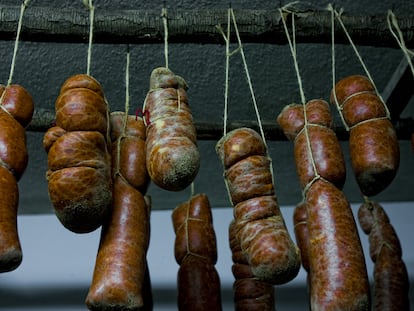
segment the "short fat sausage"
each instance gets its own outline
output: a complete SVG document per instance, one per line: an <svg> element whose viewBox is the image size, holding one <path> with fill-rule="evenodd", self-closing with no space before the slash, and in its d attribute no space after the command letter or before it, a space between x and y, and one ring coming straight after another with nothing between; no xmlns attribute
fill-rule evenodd
<svg viewBox="0 0 414 311"><path fill-rule="evenodd" d="M216 146L216 151L224 167L225 180L234 209L234 218L236 222L236 234L242 250L254 275L261 280L274 284L283 284L293 279L297 274L300 268L300 257L299 250L292 240L286 228L283 216L279 208L275 194L272 175L270 167L271 161L267 154L266 146L258 133L248 128L240 128L230 132L219 140Z"/></svg>
<svg viewBox="0 0 414 311"><path fill-rule="evenodd" d="M59 220L67 229L76 233L85 233L93 231L102 225L104 219L110 212L112 197L111 162L109 146L110 141L109 134L110 129L108 105L99 82L89 75L75 75L66 80L62 86L55 104L56 116L56 125L48 130L44 135L43 144L45 150L48 154L48 168L47 175L49 196Z"/></svg>
<svg viewBox="0 0 414 311"><path fill-rule="evenodd" d="M144 103L143 112L146 122L147 129L146 152L147 170L153 182L161 188L171 191L178 191L182 190L191 184L195 178L198 172L200 164L200 155L197 147L196 132L193 122L186 90L188 87L184 79L176 75L167 68L161 67L153 70L150 79L150 88Z"/></svg>
<svg viewBox="0 0 414 311"><path fill-rule="evenodd" d="M358 184L362 193L366 196L372 196L377 194L384 190L393 180L399 168L400 154L398 140L395 130L389 118L385 104L375 91L375 87L367 77L359 75L351 75L337 82L331 93L331 103L337 105L345 123L349 128L349 143L351 163Z"/></svg>

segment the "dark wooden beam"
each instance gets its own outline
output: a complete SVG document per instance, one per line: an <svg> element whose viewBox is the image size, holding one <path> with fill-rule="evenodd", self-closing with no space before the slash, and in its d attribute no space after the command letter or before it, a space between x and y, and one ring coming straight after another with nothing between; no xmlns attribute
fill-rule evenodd
<svg viewBox="0 0 414 311"><path fill-rule="evenodd" d="M94 36L94 43L163 43L163 27L161 15L161 10L103 10L97 9L95 13ZM25 10L21 39L27 41L64 42L87 42L89 27L89 11L83 8L75 10L47 7L30 6ZM223 44L224 41L216 26L221 25L225 28L227 21L227 9L207 10L176 10L170 9L168 13L169 29L169 41L173 43L206 43ZM279 44L286 44L286 37L278 9L268 10L240 10L234 9L235 14L242 39L245 43L253 42ZM397 47L395 40L390 33L386 20L386 13L378 15L358 14L343 12L342 19L355 43L360 45ZM329 43L331 30L331 13L326 10L311 10L296 11L296 39L298 43ZM20 12L19 6L8 6L0 5L0 40L14 40ZM403 16L398 16L398 21L407 46L414 47L414 12L408 12ZM350 44L337 24L336 35L336 44Z"/></svg>
<svg viewBox="0 0 414 311"><path fill-rule="evenodd" d="M202 140L219 140L223 135L223 122L200 121L196 120L194 121L197 133L197 139ZM35 111L32 121L27 128L27 131L44 132L54 124L55 114L53 111L40 108ZM282 131L275 121L262 121L262 126L267 140L274 141L283 141L287 140ZM411 135L414 131L414 120L410 119L404 119L395 124L395 129L400 140L406 140L411 139ZM259 126L257 121L247 120L230 121L227 125L227 131L242 127L248 127L259 131ZM344 141L348 140L349 135L345 128L341 126L336 126L334 130L339 140Z"/></svg>

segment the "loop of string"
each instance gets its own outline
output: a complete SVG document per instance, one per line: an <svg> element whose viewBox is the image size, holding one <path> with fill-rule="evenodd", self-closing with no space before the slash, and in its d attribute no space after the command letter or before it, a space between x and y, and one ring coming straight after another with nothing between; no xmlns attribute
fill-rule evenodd
<svg viewBox="0 0 414 311"><path fill-rule="evenodd" d="M343 110L343 103L341 106L338 101L335 87L336 79L336 67L335 46L335 13L332 4L328 4L328 9L331 13L331 58L332 80L332 88L333 96L337 110L341 119L341 121L347 131L349 131L349 127L346 122L344 118L342 110ZM342 13L341 11L340 14Z"/></svg>
<svg viewBox="0 0 414 311"><path fill-rule="evenodd" d="M226 73L225 106L224 131L226 131L227 114L228 102L229 70L229 57L233 56L236 52L240 52L246 77L252 100L260 131L263 141L267 149L267 145L259 111L257 104L250 75L240 36L238 29L237 23L233 9L229 7L228 12L228 17L227 34L226 36L220 27L217 28L221 31L226 43ZM232 52L229 51L230 41L230 28L231 20L233 25L237 39L238 45L237 49Z"/></svg>
<svg viewBox="0 0 414 311"><path fill-rule="evenodd" d="M401 31L399 26L398 21L394 13L390 10L388 10L387 19L388 26L390 31L396 40L399 46L403 52L410 67L411 71L414 77L414 67L412 61L412 57L414 57L414 52L410 50L406 47L402 32ZM396 32L394 31L393 27L395 28Z"/></svg>
<svg viewBox="0 0 414 311"><path fill-rule="evenodd" d="M89 10L89 21L90 19L89 28L89 37L88 44L87 63L87 72L86 70L87 75L90 75L91 60L92 54L93 33L94 31L94 14L95 8L93 4L93 0L84 0L84 4Z"/></svg>
<svg viewBox="0 0 414 311"><path fill-rule="evenodd" d="M16 36L15 40L13 53L12 60L10 68L9 77L7 83L7 87L11 85L12 83L14 72L17 54L18 48L19 47L20 35L23 22L23 18L25 10L29 4L30 0L25 0L22 4L20 8L20 12ZM4 90L0 98L0 107L2 107L3 99L6 93ZM8 112L5 108L4 110Z"/></svg>
<svg viewBox="0 0 414 311"><path fill-rule="evenodd" d="M303 131L305 135L307 147L312 166L315 176L314 180L319 179L320 175L317 169L315 160L314 160L312 148L309 136L307 115L306 108L306 101L305 97L298 63L297 59L295 27L295 20L294 18L295 14L285 8L279 8L279 12L281 16L281 18L292 56L295 70L298 82L299 90L302 104L303 108L304 120L304 126L301 131ZM290 36L285 19L286 17L284 13L290 13L292 17L292 40Z"/></svg>
<svg viewBox="0 0 414 311"><path fill-rule="evenodd" d="M126 130L128 122L129 110L130 99L129 90L129 84L130 76L129 72L130 62L130 57L129 46L128 46L126 55L125 78L125 110L122 127L122 131L117 139L116 148L116 169L114 173L114 176L119 176L125 180L128 184L128 180L127 182L120 172L121 144L122 140L126 137Z"/></svg>
<svg viewBox="0 0 414 311"><path fill-rule="evenodd" d="M341 17L343 10L338 11L333 8L332 5L329 5L328 8L336 18L337 19L347 38L356 55L356 56L360 63L366 75L372 84L375 90L376 94L380 99L386 111L386 114L389 119L390 114L389 110L382 97L376 86L374 81L368 69L351 37L344 24ZM334 95L334 99L336 102L337 108L339 104L338 105L335 88L335 86L333 89ZM334 32L334 21L331 23L333 24L332 28L332 32ZM342 114L340 109L339 112ZM332 37L334 36L332 33ZM333 46L332 49L334 49ZM332 69L335 70L335 68Z"/></svg>
<svg viewBox="0 0 414 311"><path fill-rule="evenodd" d="M239 52L240 52L246 77L252 100L261 136L264 144L266 148L267 156L270 160L269 165L269 169L271 174L272 180L272 185L274 182L273 165L269 153L259 111L257 104L249 71L246 59L243 48L243 46L238 29L236 18L233 9L228 7L227 24L227 33L226 35L219 24L217 27L225 40L226 46L226 62L225 93L225 97L223 134L225 137L227 129L228 109L228 101L229 79L229 61L230 57ZM236 49L231 52L230 49L230 40L231 24L233 24L237 40L238 45ZM225 185L231 202L231 198L229 186L227 181L225 178Z"/></svg>
<svg viewBox="0 0 414 311"><path fill-rule="evenodd" d="M162 11L161 16L163 21L164 35L164 48L165 64L165 68L169 69L167 68L169 67L168 50L168 24L167 9L164 4L164 6L162 9Z"/></svg>

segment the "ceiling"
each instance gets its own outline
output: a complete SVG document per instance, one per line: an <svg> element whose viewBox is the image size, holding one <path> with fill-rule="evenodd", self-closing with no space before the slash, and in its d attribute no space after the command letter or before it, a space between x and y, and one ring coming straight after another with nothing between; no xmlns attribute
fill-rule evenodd
<svg viewBox="0 0 414 311"><path fill-rule="evenodd" d="M29 19L24 27L17 57L13 81L24 86L33 95L36 112L32 123L27 130L27 141L29 152L29 165L19 184L20 194L20 214L54 213L49 200L45 175L47 168L47 156L42 146L43 135L53 118L54 102L62 84L69 76L86 71L87 38L84 34L88 28L79 26L86 22L88 12L69 1L38 1L25 11L28 17L31 9L41 11L47 6L78 13L71 15L80 30L72 29L72 35L59 39L59 35L50 35L55 29L36 29L28 27L34 21ZM188 95L191 109L199 134L198 146L201 154L201 168L194 182L194 191L207 193L213 207L230 206L223 179L223 169L215 152L215 144L222 134L223 121L225 73L225 46L213 26L208 35L197 33L190 37L185 36L186 27L182 26L178 35L172 28L171 35L175 40L168 45L169 68L185 78L189 85ZM248 26L244 21L247 41L243 46L262 122L265 127L274 170L276 194L281 205L293 205L301 200L301 191L296 173L293 155L293 144L285 139L276 125L275 119L284 106L301 100L291 53L279 25L278 39L274 43L268 34L255 41ZM390 34L377 34L371 29L371 40L363 42L363 29L351 28L351 33L355 35L359 52L375 82L393 113L393 120L400 138L401 162L397 176L391 185L375 198L381 201L414 201L413 187L414 155L409 139L414 129L412 121L414 114L412 73L407 69L402 50L393 42ZM154 40L146 41L145 36L136 42L131 38L123 40L121 35L113 43L109 34L101 32L93 46L91 74L101 82L112 111L125 110L125 71L127 46L130 52L130 114L142 105L148 88L150 72L165 63L161 21L156 19L151 27L160 28ZM332 84L331 47L328 28L320 28L309 43L304 35L298 38L297 49L298 63L306 99L322 98L328 100ZM234 127L254 124L257 120L240 55L236 53L230 60L228 122ZM345 14L383 17L389 8L409 20L414 21L414 5L409 1L384 1L379 4L368 1L336 1L336 6L344 8ZM342 34L338 32L338 42L335 46L336 65L335 70L337 79L353 74L364 74L355 53ZM167 192L152 184L147 192L152 196L153 209L171 209L191 196L190 187L180 192ZM350 167L347 137L341 127L336 111L332 108L348 167L344 191L351 202L361 202L361 197ZM169 8L172 17L175 12L217 10L222 22L226 8L211 1L181 1L173 8ZM13 51L12 32L5 31L0 46L0 81L7 82ZM252 8L263 11L255 12L258 22L268 10L278 11L274 1L232 1L236 14L251 13ZM103 12L116 14L117 10L137 10L129 1L100 1L96 11L97 16ZM139 8L148 13L163 7L163 1L154 1ZM10 5L18 9L14 1L2 1L0 8ZM319 5L313 10L319 10L330 2L310 1ZM298 17L297 25L307 25L306 16ZM413 37L413 28L404 30L408 41ZM63 23L54 25L57 32L70 26ZM6 22L0 13L0 29L5 29Z"/></svg>

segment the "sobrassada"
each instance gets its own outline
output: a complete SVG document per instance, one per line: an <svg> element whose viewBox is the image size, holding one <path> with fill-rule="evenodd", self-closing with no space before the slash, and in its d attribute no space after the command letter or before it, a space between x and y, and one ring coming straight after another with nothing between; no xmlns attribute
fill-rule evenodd
<svg viewBox="0 0 414 311"><path fill-rule="evenodd" d="M274 190L272 174L270 168L270 160L266 154L266 146L258 133L248 128L239 128L228 133L216 144L216 151L223 164L225 179L234 209L234 215L237 227L236 234L243 252L254 275L260 279L272 284L283 284L293 279L297 274L300 268L300 257L298 249L291 239L278 205Z"/></svg>
<svg viewBox="0 0 414 311"><path fill-rule="evenodd" d="M104 219L110 210L112 201L111 158L108 146L109 142L109 109L100 84L93 77L81 74L73 76L66 80L62 86L55 104L56 114L56 125L48 130L45 134L43 144L48 156L48 168L47 175L49 196L59 220L67 229L77 233L84 233L93 231L102 225Z"/></svg>
<svg viewBox="0 0 414 311"><path fill-rule="evenodd" d="M161 67L153 70L150 79L150 89L144 102L143 113L147 122L146 157L148 172L153 182L164 189L172 191L178 191L182 190L192 183L198 172L200 164L200 155L197 147L196 132L193 122L186 91L187 85L184 79L176 75L171 70Z"/></svg>

